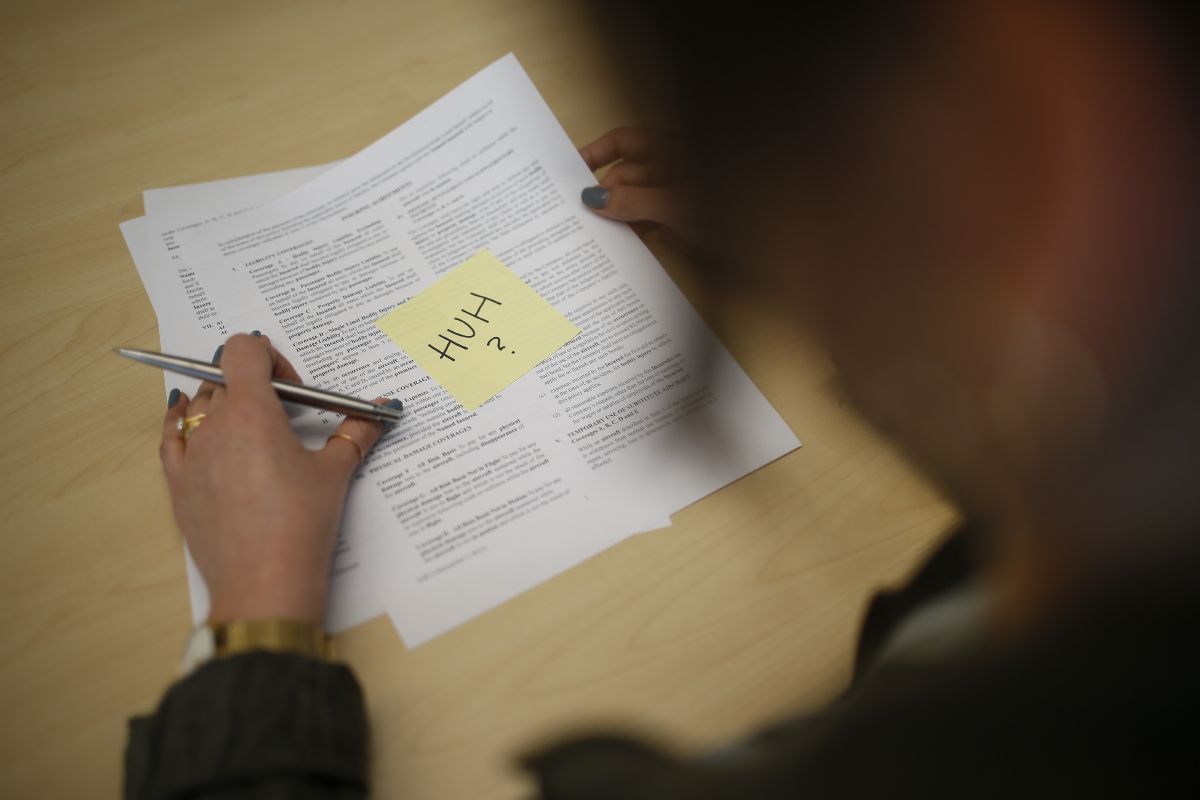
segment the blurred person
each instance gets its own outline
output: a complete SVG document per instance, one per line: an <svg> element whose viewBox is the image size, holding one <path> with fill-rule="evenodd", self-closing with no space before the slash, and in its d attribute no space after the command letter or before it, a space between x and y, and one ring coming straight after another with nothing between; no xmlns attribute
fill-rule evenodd
<svg viewBox="0 0 1200 800"><path fill-rule="evenodd" d="M524 758L545 799L1195 795L1193 649L1200 571L1200 424L1200 281L1195 262L1198 191L1192 11L1163 4L979 2L859 3L795 10L609 0L595 15L645 97L687 135L619 128L580 150L592 169L611 168L580 199L602 217L667 227L696 250L714 297L736 292L786 312L826 343L855 405L957 503L971 523L944 545L904 590L883 594L867 611L851 688L831 706L708 753L684 754L618 734L569 739ZM266 381L292 372L263 337L231 339L221 359L230 384L175 401L164 422L163 461L178 524L213 594L213 622L291 620L319 631L335 525L351 470L381 430L356 420L322 453L303 453ZM292 645L210 659L172 687L153 716L133 722L127 764L128 797L357 797L366 793L367 721L351 671L292 639ZM185 446L173 425L200 404L210 416Z"/></svg>

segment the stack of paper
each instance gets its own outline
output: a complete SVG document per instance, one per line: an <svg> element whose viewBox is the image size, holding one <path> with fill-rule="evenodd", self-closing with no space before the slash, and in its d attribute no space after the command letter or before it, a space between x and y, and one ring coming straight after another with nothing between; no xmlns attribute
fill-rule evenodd
<svg viewBox="0 0 1200 800"><path fill-rule="evenodd" d="M355 156L334 165L145 192L146 215L120 226L158 316L162 351L203 359L233 333L260 329L311 384L362 397L388 396L403 399L406 419L384 435L353 480L335 558L328 623L337 632L386 611L408 646L418 645L640 531L668 526L670 514L797 447L798 441L627 226L598 218L578 203L579 191L595 180L513 55L489 66L420 114ZM457 400L427 361L413 360L377 323L481 251L488 251L566 319L568 342L481 405ZM327 412L293 410L293 423L308 447L320 447L339 419ZM188 560L193 612L198 621L207 615L206 589ZM165 385L194 392L195 384L168 374Z"/></svg>

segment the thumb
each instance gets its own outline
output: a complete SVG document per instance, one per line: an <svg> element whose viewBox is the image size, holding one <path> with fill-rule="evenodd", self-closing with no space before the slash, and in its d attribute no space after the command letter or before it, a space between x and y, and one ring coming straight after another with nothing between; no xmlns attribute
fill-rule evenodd
<svg viewBox="0 0 1200 800"><path fill-rule="evenodd" d="M347 417L328 438L324 447L319 453L319 457L347 482L385 431L383 423L359 418ZM394 408L398 407L400 401L378 398L374 401L376 405L387 405Z"/></svg>
<svg viewBox="0 0 1200 800"><path fill-rule="evenodd" d="M614 220L628 222L652 222L675 228L682 220L682 201L677 191L671 188L638 186L627 184L620 184L610 187L594 186L583 190L581 198L583 203L593 210L597 215Z"/></svg>

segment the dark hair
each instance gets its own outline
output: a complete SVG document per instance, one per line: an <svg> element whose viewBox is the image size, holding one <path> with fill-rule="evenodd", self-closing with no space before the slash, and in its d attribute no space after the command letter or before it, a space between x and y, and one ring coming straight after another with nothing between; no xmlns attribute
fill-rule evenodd
<svg viewBox="0 0 1200 800"><path fill-rule="evenodd" d="M740 176L727 173L726 151L737 150L741 168L779 169L781 157L804 169L819 186L837 181L836 166L846 163L849 136L861 105L874 99L877 82L920 60L955 4L946 0L796 4L677 2L592 1L590 5L607 42L617 49L630 79L669 119L693 137L707 179L719 185L735 186ZM1173 308L1165 309L1154 351L1145 353L1146 366L1135 385L1127 386L1114 426L1134 434L1127 442L1115 437L1102 457L1112 459L1112 475L1099 477L1099 484L1121 485L1130 518L1119 523L1132 530L1147 507L1166 516L1150 526L1193 525L1198 518L1200 494L1189 485L1200 461L1200 271L1196 262L1200 242L1190 241L1168 257L1183 262L1161 266L1179 273ZM1158 1L1142 3L1080 3L1080 11L1118 13L1146 29L1173 72L1174 92L1193 132L1200 130L1200 86L1197 81L1197 4ZM1130 463L1148 465L1141 476L1129 477ZM1080 484L1082 490L1095 492L1096 484Z"/></svg>

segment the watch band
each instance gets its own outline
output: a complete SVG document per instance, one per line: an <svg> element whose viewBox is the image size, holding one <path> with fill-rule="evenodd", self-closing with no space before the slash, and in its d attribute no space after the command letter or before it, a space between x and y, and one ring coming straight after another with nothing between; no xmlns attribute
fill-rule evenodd
<svg viewBox="0 0 1200 800"><path fill-rule="evenodd" d="M197 627L190 638L183 654L182 673L188 675L202 664L212 659L257 650L292 653L330 661L335 657L330 639L319 626L303 621L283 619L269 619L219 623L204 623Z"/></svg>
<svg viewBox="0 0 1200 800"><path fill-rule="evenodd" d="M331 642L323 630L310 622L281 619L238 621L213 625L215 652L218 657L254 650L265 650L277 652L291 652L323 659L333 658Z"/></svg>

